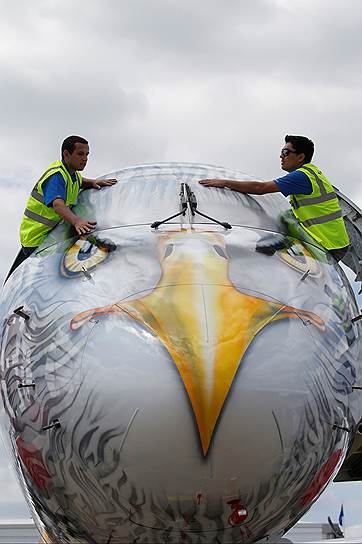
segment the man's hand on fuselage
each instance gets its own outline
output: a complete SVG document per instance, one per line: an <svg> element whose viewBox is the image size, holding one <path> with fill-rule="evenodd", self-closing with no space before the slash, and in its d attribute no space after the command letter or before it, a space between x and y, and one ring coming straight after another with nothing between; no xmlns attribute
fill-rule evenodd
<svg viewBox="0 0 362 544"><path fill-rule="evenodd" d="M96 221L90 221L84 220L76 216L76 220L72 223L78 235L88 234L94 231L96 225Z"/></svg>
<svg viewBox="0 0 362 544"><path fill-rule="evenodd" d="M228 188L242 193L256 194L260 195L270 193L279 192L280 190L277 184L274 180L272 181L250 181L246 180L244 181L240 181L220 179L204 179L199 181L200 184L206 187Z"/></svg>
<svg viewBox="0 0 362 544"><path fill-rule="evenodd" d="M98 180L92 179L82 178L82 189L91 189L91 188L99 190L103 187L115 185L113 184L117 183L117 179L113 178L107 179Z"/></svg>
<svg viewBox="0 0 362 544"><path fill-rule="evenodd" d="M79 217L71 211L69 207L65 203L63 199L57 198L52 202L53 208L58 215L67 222L74 226L76 233L80 235L87 234L93 231L96 225L96 221L90 220L84 220Z"/></svg>
<svg viewBox="0 0 362 544"><path fill-rule="evenodd" d="M200 184L206 187L210 187L225 188L228 180L218 179L203 179L199 181Z"/></svg>

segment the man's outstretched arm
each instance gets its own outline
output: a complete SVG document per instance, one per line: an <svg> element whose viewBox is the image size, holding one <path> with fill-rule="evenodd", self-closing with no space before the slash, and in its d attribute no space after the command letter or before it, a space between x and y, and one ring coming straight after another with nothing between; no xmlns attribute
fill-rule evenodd
<svg viewBox="0 0 362 544"><path fill-rule="evenodd" d="M256 194L260 195L269 193L280 192L278 184L274 181L239 181L220 179L204 179L199 181L200 184L206 187L210 187L227 188L243 193Z"/></svg>
<svg viewBox="0 0 362 544"><path fill-rule="evenodd" d="M76 233L80 235L87 234L93 231L96 225L96 221L92 221L84 220L72 212L70 208L65 204L64 200L60 198L56 198L52 203L54 211L63 219L67 222L74 226Z"/></svg>

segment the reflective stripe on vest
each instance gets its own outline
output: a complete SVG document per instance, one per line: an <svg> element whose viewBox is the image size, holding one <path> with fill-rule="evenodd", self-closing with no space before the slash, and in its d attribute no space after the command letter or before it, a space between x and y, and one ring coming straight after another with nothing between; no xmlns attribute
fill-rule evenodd
<svg viewBox="0 0 362 544"><path fill-rule="evenodd" d="M38 193L38 191L34 188L31 193L31 196L36 200L39 202L44 203L44 197Z"/></svg>
<svg viewBox="0 0 362 544"><path fill-rule="evenodd" d="M36 183L31 193L31 195L34 199L44 205L44 196L38 192L38 187L42 185L42 183L45 179L49 177L49 173L58 171L63 170L67 174L64 167L62 165L58 165L47 169ZM26 208L23 214L28 217L45 225L53 227L57 225L60 219L58 221L45 218L42 216ZM80 182L78 175L76 175L78 185ZM67 196L69 191L68 188L68 183L67 186Z"/></svg>
<svg viewBox="0 0 362 544"><path fill-rule="evenodd" d="M310 181L312 186L312 191L310 195L300 194L291 195L290 201L292 208L294 214L303 228L319 243L327 249L336 249L348 246L349 239L344 222L342 213L337 196L332 186L326 177L315 165L309 163L297 169L297 170L305 173Z"/></svg>
<svg viewBox="0 0 362 544"><path fill-rule="evenodd" d="M61 161L57 161L49 165L49 166L36 183L28 199L20 229L20 237L22 245L26 247L36 247L41 243L49 231L57 225L61 221L61 217L57 214L53 208L45 205L42 185L53 175L58 172L62 175L66 186L66 206L72 206L76 201L81 186L82 178L79 172L74 173L76 178L73 182L72 176Z"/></svg>
<svg viewBox="0 0 362 544"><path fill-rule="evenodd" d="M323 194L327 193L327 191L324 184L322 180L314 170L309 167L305 166L303 166L300 168L305 170L314 176L319 187L321 194Z"/></svg>
<svg viewBox="0 0 362 544"><path fill-rule="evenodd" d="M318 197L313 197L308 199L296 200L294 198L292 205L294 209L300 208L300 207L314 204L318 204L332 200L336 198L337 198L337 196L334 191L331 193L327 193Z"/></svg>
<svg viewBox="0 0 362 544"><path fill-rule="evenodd" d="M321 195L317 197L307 198L303 198L301 197L297 200L294 195L292 195L291 204L294 209L304 206L306 206L314 204L318 204L332 200L337 197L334 191L328 193L323 182L323 181L313 169L307 166L302 166L299 170L304 170L308 172L313 176L317 183L320 191Z"/></svg>
<svg viewBox="0 0 362 544"><path fill-rule="evenodd" d="M62 168L62 165L56 165L58 166L53 166L47 169L42 175L36 183L34 187L34 190L37 190L38 185L41 184L45 177L47 177L49 173L55 170L60 170L58 169ZM59 162L61 162L60 160Z"/></svg>
<svg viewBox="0 0 362 544"><path fill-rule="evenodd" d="M340 209L339 211L326 215L312 219L306 220L301 222L303 226L307 227L313 225L325 223L342 217L342 212Z"/></svg>
<svg viewBox="0 0 362 544"><path fill-rule="evenodd" d="M59 221L54 221L44 217L28 209L26 209L25 208L24 215L33 220L43 224L49 227L54 227L57 225Z"/></svg>

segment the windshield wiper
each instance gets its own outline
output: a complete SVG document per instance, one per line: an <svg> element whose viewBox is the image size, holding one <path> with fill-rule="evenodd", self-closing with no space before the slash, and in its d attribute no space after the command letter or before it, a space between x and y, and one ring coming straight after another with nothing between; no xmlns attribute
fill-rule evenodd
<svg viewBox="0 0 362 544"><path fill-rule="evenodd" d="M173 215L161 221L155 221L155 222L151 224L151 228L158 228L160 225L165 223L176 217L181 216L185 216L187 209L187 201L185 191L185 183L181 183L180 194L179 192L181 210L180 212Z"/></svg>
<svg viewBox="0 0 362 544"><path fill-rule="evenodd" d="M210 220L213 222L218 224L222 226L226 229L231 229L232 227L229 223L220 221L201 212L197 209L197 202L195 194L193 192L187 183L185 183L187 198L190 208L192 216L196 216L194 215L197 214Z"/></svg>

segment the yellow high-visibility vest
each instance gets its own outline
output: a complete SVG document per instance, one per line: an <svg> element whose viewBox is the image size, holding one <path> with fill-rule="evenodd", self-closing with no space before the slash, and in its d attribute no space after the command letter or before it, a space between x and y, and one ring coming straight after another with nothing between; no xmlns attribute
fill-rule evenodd
<svg viewBox="0 0 362 544"><path fill-rule="evenodd" d="M80 173L76 171L76 181L73 181L70 173L64 165L62 161L56 161L51 163L35 185L27 202L20 228L20 240L23 247L36 247L40 245L50 230L51 230L63 219L54 211L53 207L49 207L45 205L42 187L49 177L58 172L62 175L66 185L66 205L71 206L75 204L82 182L82 177Z"/></svg>
<svg viewBox="0 0 362 544"><path fill-rule="evenodd" d="M297 169L305 173L311 182L313 191L310 195L301 194L291 195L290 202L294 214L303 228L320 244L325 248L329 250L343 248L349 245L349 237L346 229L338 199L331 184L326 177L315 165L308 163Z"/></svg>

